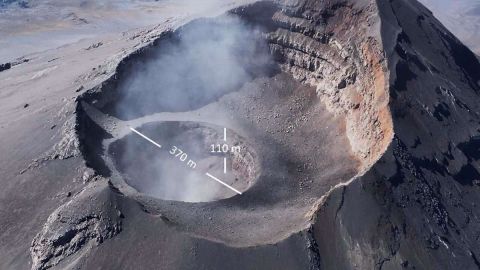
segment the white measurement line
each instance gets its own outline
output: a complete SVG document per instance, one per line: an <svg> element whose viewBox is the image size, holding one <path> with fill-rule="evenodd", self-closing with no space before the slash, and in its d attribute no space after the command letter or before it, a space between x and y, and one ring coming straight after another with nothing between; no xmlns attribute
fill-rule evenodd
<svg viewBox="0 0 480 270"><path fill-rule="evenodd" d="M227 172L227 161L225 156L224 158L224 174L228 173Z"/></svg>
<svg viewBox="0 0 480 270"><path fill-rule="evenodd" d="M227 135L227 130L228 129L224 128L224 141L227 141L227 136L226 133Z"/></svg>
<svg viewBox="0 0 480 270"><path fill-rule="evenodd" d="M241 195L242 193L229 185L225 183L219 179L208 173L206 173L207 176L220 183L228 188Z"/></svg>
<svg viewBox="0 0 480 270"><path fill-rule="evenodd" d="M158 147L161 148L162 146L149 138L143 134L133 128L130 127L130 130L134 132L146 140Z"/></svg>

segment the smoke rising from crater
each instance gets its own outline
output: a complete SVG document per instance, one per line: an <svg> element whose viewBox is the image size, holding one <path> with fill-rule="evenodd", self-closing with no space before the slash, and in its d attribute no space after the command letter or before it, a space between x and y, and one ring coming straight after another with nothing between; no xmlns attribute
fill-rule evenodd
<svg viewBox="0 0 480 270"><path fill-rule="evenodd" d="M117 90L120 96L111 112L120 119L132 119L158 112L180 112L198 109L216 100L227 93L237 90L245 83L257 76L267 75L271 71L273 66L267 45L261 37L261 31L244 23L232 15L211 19L203 19L195 21L162 38L154 48L147 51L139 57L123 72ZM206 178L201 168L197 168L195 174L172 157L167 155L145 158L149 168L143 168L141 172L136 172L138 166L128 166L130 160L142 158L142 151L134 141L139 138L127 138L121 163L125 165L124 171L129 175L136 176L140 179L134 179L136 190L147 190L149 195L167 199L173 199L192 202L199 201L208 201L218 197L218 193L223 191L230 194L229 190ZM194 136L179 141L174 139L178 145L195 159L195 153L205 152L209 151L204 142ZM175 137L180 130L172 130L168 137ZM167 152L172 146L167 144L161 151ZM163 131L149 130L151 136ZM219 169L210 166L209 170ZM166 143L159 140L160 145ZM221 118L222 112L217 112Z"/></svg>
<svg viewBox="0 0 480 270"><path fill-rule="evenodd" d="M257 29L247 26L234 16L224 16L216 19L205 19L194 21L162 39L154 49L149 51L132 65L124 75L125 79L120 84L119 90L121 98L117 104L115 110L117 117L124 119L130 119L156 112L170 112L187 111L197 109L209 103L227 93L236 90L244 83L253 77L267 72L270 62L270 58L266 44L261 42L258 37L260 33Z"/></svg>

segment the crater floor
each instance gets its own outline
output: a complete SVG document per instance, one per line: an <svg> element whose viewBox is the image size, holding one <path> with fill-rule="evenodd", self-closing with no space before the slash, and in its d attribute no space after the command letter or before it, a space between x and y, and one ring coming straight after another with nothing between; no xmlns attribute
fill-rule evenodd
<svg viewBox="0 0 480 270"><path fill-rule="evenodd" d="M132 135L128 128L136 128L164 121L179 121L175 123L205 123L211 126L224 127L246 140L254 156L257 175L249 188L232 182L233 186L246 191L241 195L234 196L226 189L229 198L217 201L193 203L158 199L148 192L140 193L120 174L110 170L112 182L124 194L140 202L151 214L163 216L183 231L194 235L235 246L247 246L277 242L306 227L311 219L310 215L319 199L336 185L349 180L357 174L359 164L350 151L349 143L345 133L345 123L343 118L331 115L317 97L314 89L302 84L286 73L280 72L274 75L259 77L245 84L237 91L233 91L197 110L173 113L169 112L156 113L128 121L102 119L87 110L87 114L117 137L113 139L109 136L103 141L108 145L113 140ZM146 135L161 140L173 142L176 136L164 136L154 128L144 130ZM182 129L173 128L167 131L174 134ZM111 162L107 159L107 167L116 167ZM172 175L183 175L174 173L176 167L172 167ZM213 181L204 177L203 181ZM130 159L138 158L135 154Z"/></svg>

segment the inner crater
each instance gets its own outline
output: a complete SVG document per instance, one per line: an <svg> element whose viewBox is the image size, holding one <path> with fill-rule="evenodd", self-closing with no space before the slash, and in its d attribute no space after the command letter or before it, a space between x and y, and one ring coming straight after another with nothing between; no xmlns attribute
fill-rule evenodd
<svg viewBox="0 0 480 270"><path fill-rule="evenodd" d="M232 131L215 125L202 123L175 121L146 123L135 130L161 145L161 148L153 144L137 133L133 132L111 143L108 148L108 153L116 170L120 173L125 182L139 192L159 199L189 202L203 202L214 201L231 197L245 191L254 184L257 174L256 155L248 145L244 139Z"/></svg>

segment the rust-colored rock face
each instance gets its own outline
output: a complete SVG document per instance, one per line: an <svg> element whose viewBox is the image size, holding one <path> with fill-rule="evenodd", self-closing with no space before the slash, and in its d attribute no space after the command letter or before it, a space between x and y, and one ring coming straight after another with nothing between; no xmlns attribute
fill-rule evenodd
<svg viewBox="0 0 480 270"><path fill-rule="evenodd" d="M388 87L388 72L379 33L379 25L375 3L361 4L342 2L329 2L307 1L303 2L287 1L281 10L271 10L272 15L262 19L263 26L270 31L265 34L273 54L281 64L281 68L299 80L316 88L317 94L331 111L346 118L346 130L353 152L362 163L361 170L367 169L385 150L392 138L392 123L388 105L389 100ZM250 8L238 12L247 14L256 12L260 4L255 4Z"/></svg>

